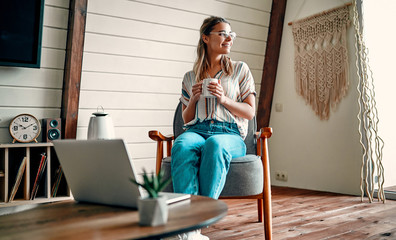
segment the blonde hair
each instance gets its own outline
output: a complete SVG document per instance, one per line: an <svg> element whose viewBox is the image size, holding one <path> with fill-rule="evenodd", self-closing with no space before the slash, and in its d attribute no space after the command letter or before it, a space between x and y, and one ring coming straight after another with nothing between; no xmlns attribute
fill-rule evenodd
<svg viewBox="0 0 396 240"><path fill-rule="evenodd" d="M203 23L200 29L200 37L197 48L197 58L194 64L193 70L196 76L196 82L200 81L207 77L207 72L209 68L209 62L207 58L207 48L206 44L202 38L203 34L208 36L213 29L215 25L222 22L231 25L226 19L220 17L216 17L212 16L213 17L206 18ZM228 56L223 55L221 58L221 67L223 71L224 71L226 75L231 75L234 70L232 65L231 60Z"/></svg>

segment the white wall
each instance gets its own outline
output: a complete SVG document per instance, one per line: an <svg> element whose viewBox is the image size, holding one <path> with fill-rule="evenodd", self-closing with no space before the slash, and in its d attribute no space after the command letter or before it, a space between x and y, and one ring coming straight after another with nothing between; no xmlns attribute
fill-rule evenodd
<svg viewBox="0 0 396 240"><path fill-rule="evenodd" d="M296 93L294 78L294 47L291 26L286 25L291 21L299 19L342 5L349 1L319 0L295 0L288 1L286 11L279 63L273 102L270 124L273 128L274 133L269 142L272 183L274 185L353 194L360 194L360 169L362 152L359 142L357 115L358 111L356 86L357 84L355 75L354 34L353 25L348 28L348 46L350 70L350 85L347 96L343 98L335 111L331 111L329 120L325 121L319 119L309 105L305 105L305 100ZM288 175L288 182L283 182L275 179L275 171L285 171ZM276 103L283 104L283 112L276 112L274 108Z"/></svg>
<svg viewBox="0 0 396 240"><path fill-rule="evenodd" d="M182 78L185 72L191 70L195 59L196 45L199 39L199 29L204 19L212 15L222 16L229 20L233 29L238 35L232 50L231 57L235 60L243 60L250 66L259 92L265 51L271 4L270 0L254 0L241 2L236 0L218 1L214 0L194 1L177 0L173 1L153 0L137 1L115 0L117 1L96 0L88 2L88 9L83 62L77 138L86 139L89 118L100 104L113 119L116 137L125 139L127 143L135 165L141 172L142 166L149 171L154 169L156 144L148 136L148 130L159 129L165 134L172 133L173 114L180 95Z"/></svg>
<svg viewBox="0 0 396 240"><path fill-rule="evenodd" d="M17 115L23 113L31 113L39 119L55 117L59 117L61 104L64 66L65 53L67 34L68 15L69 1L53 0L45 0L44 21L42 40L41 67L39 69L15 67L0 67L0 143L10 143L12 140L8 128L11 119Z"/></svg>
<svg viewBox="0 0 396 240"><path fill-rule="evenodd" d="M396 86L396 78L394 72L394 67L396 52L394 45L396 41L396 32L393 25L394 13L396 10L396 2L391 0L381 0L376 2L368 1L364 1L364 33L366 41L366 45L369 51L370 66L372 70L375 87L377 106L379 114L379 134L385 143L383 151L383 163L385 171L385 187L396 185L396 174L394 174L396 167L396 148L392 146L396 146L396 129L394 126L394 119L395 115L393 110L395 101L393 99Z"/></svg>

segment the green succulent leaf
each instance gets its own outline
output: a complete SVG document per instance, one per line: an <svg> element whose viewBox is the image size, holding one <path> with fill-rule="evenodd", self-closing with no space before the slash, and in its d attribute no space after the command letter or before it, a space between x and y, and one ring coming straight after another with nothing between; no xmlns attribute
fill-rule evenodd
<svg viewBox="0 0 396 240"><path fill-rule="evenodd" d="M156 198L158 197L158 193L163 189L171 182L171 178L167 179L168 180L163 180L164 175L164 171L162 170L156 175L153 171L149 176L147 173L145 169L143 169L143 183L138 182L134 179L130 178L130 181L135 184L142 187L143 188L148 192L150 198Z"/></svg>
<svg viewBox="0 0 396 240"><path fill-rule="evenodd" d="M134 179L130 178L130 181L135 184L139 186L144 187L143 185L139 183Z"/></svg>
<svg viewBox="0 0 396 240"><path fill-rule="evenodd" d="M147 185L152 185L152 182L149 178L146 173L144 173L143 178L145 183L149 184Z"/></svg>
<svg viewBox="0 0 396 240"><path fill-rule="evenodd" d="M153 188L153 189L158 190L159 184L158 178L153 174L152 176Z"/></svg>
<svg viewBox="0 0 396 240"><path fill-rule="evenodd" d="M158 189L158 193L159 192L163 189L171 182L171 178L170 178L166 180L161 183Z"/></svg>
<svg viewBox="0 0 396 240"><path fill-rule="evenodd" d="M161 169L158 175L158 181L161 182L162 182L162 179L164 175L164 171L165 170Z"/></svg>

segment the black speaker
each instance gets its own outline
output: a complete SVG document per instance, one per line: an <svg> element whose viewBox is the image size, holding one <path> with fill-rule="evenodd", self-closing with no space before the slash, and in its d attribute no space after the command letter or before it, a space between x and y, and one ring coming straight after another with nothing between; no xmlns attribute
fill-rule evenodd
<svg viewBox="0 0 396 240"><path fill-rule="evenodd" d="M54 140L61 139L61 118L46 118L48 119L43 119L43 141L50 142L51 142Z"/></svg>

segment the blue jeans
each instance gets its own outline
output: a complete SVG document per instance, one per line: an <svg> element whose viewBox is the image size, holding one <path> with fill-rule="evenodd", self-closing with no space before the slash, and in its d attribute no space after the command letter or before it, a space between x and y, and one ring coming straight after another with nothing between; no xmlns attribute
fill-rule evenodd
<svg viewBox="0 0 396 240"><path fill-rule="evenodd" d="M217 199L224 187L226 178L232 158L240 157L246 155L246 146L243 140L240 136L238 128L236 124L214 121L205 121L192 126L175 140L172 150L171 173L172 171L173 187L175 192L206 196Z"/></svg>

